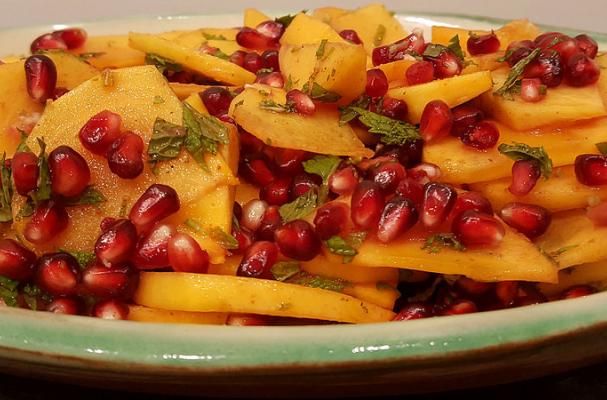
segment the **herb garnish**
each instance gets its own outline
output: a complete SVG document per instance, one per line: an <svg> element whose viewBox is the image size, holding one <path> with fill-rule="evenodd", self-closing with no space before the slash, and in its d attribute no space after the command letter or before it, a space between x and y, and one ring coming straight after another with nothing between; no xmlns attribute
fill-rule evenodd
<svg viewBox="0 0 607 400"><path fill-rule="evenodd" d="M28 135L22 130L18 128L17 129L20 134L20 141L15 151L15 153L22 152L31 152L31 150L27 144Z"/></svg>
<svg viewBox="0 0 607 400"><path fill-rule="evenodd" d="M154 123L152 136L149 142L147 154L150 162L154 162L170 160L178 157L184 144L185 139L187 135L186 129L183 127L172 123L160 118L157 118Z"/></svg>
<svg viewBox="0 0 607 400"><path fill-rule="evenodd" d="M282 104L278 103L273 100L269 99L263 99L259 104L259 108L269 111L279 113L292 113L296 112L294 104L287 102L286 104Z"/></svg>
<svg viewBox="0 0 607 400"><path fill-rule="evenodd" d="M492 94L502 96L510 92L515 85L518 79L523 73L526 67L533 61L538 57L542 50L541 48L537 48L531 52L528 56L518 61L512 68L507 78L502 86Z"/></svg>
<svg viewBox="0 0 607 400"><path fill-rule="evenodd" d="M377 28L376 32L374 36L374 40L373 42L375 47L379 46L383 42L386 32L386 28L383 24L379 24Z"/></svg>
<svg viewBox="0 0 607 400"><path fill-rule="evenodd" d="M162 73L167 71L176 72L181 72L183 69L181 65L176 63L173 61L168 59L152 53L148 53L145 57L145 63L149 65L154 65Z"/></svg>
<svg viewBox="0 0 607 400"><path fill-rule="evenodd" d="M285 29L289 26L295 17L299 14L304 14L308 11L303 9L300 13L292 15L290 14L275 18L275 22L282 24Z"/></svg>
<svg viewBox="0 0 607 400"><path fill-rule="evenodd" d="M607 142L600 142L595 144L596 147L599 152L604 155L607 155Z"/></svg>
<svg viewBox="0 0 607 400"><path fill-rule="evenodd" d="M349 106L346 112L342 111L342 115L346 114L349 119L352 112L356 113L360 122L369 128L370 133L380 134L380 142L389 145L402 145L410 141L417 140L421 138L419 130L416 126L406 122L390 118L364 109L356 106ZM340 123L344 120L341 118Z"/></svg>
<svg viewBox="0 0 607 400"><path fill-rule="evenodd" d="M38 179L37 188L30 196L36 205L43 201L49 200L51 196L51 187L50 170L49 170L46 152L46 145L43 138L37 138L37 140L40 150L38 157L38 161L39 175Z"/></svg>
<svg viewBox="0 0 607 400"><path fill-rule="evenodd" d="M204 155L206 153L217 154L218 144L225 144L229 143L227 128L216 118L212 116L202 114L187 103L183 103L183 120L187 135L184 141L184 145L189 154L206 170L206 165Z"/></svg>
<svg viewBox="0 0 607 400"><path fill-rule="evenodd" d="M328 41L327 39L323 39L320 43L320 44L315 54L317 60L321 60L325 53L325 51L326 45Z"/></svg>
<svg viewBox="0 0 607 400"><path fill-rule="evenodd" d="M221 34L219 35L210 34L205 32L202 32L203 37L207 40L227 40L227 38Z"/></svg>
<svg viewBox="0 0 607 400"><path fill-rule="evenodd" d="M458 241L454 234L450 233L439 233L431 236L427 238L422 248L430 253L439 253L442 248L447 247L451 247L455 250L460 251L466 251L466 247L462 243Z"/></svg>
<svg viewBox="0 0 607 400"><path fill-rule="evenodd" d="M539 164L541 172L545 179L547 179L551 176L553 167L551 159L543 147L532 147L526 144L514 142L510 145L503 143L498 146L498 150L499 152L516 161L521 160L536 160Z"/></svg>
<svg viewBox="0 0 607 400"><path fill-rule="evenodd" d="M92 205L102 203L107 201L104 195L92 186L87 186L83 192L76 198L68 199L65 205L67 206L71 206Z"/></svg>
<svg viewBox="0 0 607 400"><path fill-rule="evenodd" d="M274 264L271 268L271 273L275 280L283 282L287 280L297 274L301 272L301 268L298 262L292 261L282 261Z"/></svg>
<svg viewBox="0 0 607 400"><path fill-rule="evenodd" d="M312 100L327 103L333 103L338 101L341 97L341 95L327 90L317 83L315 82L308 82L303 86L302 91L308 94Z"/></svg>
<svg viewBox="0 0 607 400"><path fill-rule="evenodd" d="M96 256L94 252L88 252L84 251L74 250L59 249L59 252L68 254L72 256L78 261L79 267L83 270L95 260Z"/></svg>
<svg viewBox="0 0 607 400"><path fill-rule="evenodd" d="M338 236L333 236L326 241L325 243L329 251L334 254L343 256L342 262L345 264L351 262L354 257L358 254L358 249L362 244L368 233L364 232L355 232L351 233L345 238Z"/></svg>
<svg viewBox="0 0 607 400"><path fill-rule="evenodd" d="M302 271L290 278L287 282L308 287L316 288L338 292L342 292L346 286L352 285L350 282L340 278L333 278L316 275L308 273L309 272Z"/></svg>
<svg viewBox="0 0 607 400"><path fill-rule="evenodd" d="M466 65L466 63L465 56L461 47L459 36L460 35L456 35L451 38L447 47L447 48L451 49L456 56Z"/></svg>
<svg viewBox="0 0 607 400"><path fill-rule="evenodd" d="M566 252L572 249L579 247L579 244L573 244L575 245L570 245L562 247L556 250L549 253L548 255L553 258L556 257L557 257Z"/></svg>
<svg viewBox="0 0 607 400"><path fill-rule="evenodd" d="M316 209L318 202L318 195L314 190L310 190L293 201L280 206L279 211L283 224L284 223L303 218L309 215Z"/></svg>
<svg viewBox="0 0 607 400"><path fill-rule="evenodd" d="M12 221L12 198L13 192L11 178L11 169L6 166L6 153L3 153L2 159L0 161L0 182L2 186L0 192L0 222L8 222Z"/></svg>
<svg viewBox="0 0 607 400"><path fill-rule="evenodd" d="M7 278L0 275L0 299L3 300L6 305L12 307L16 307L18 304L17 297L18 299L18 288L19 282Z"/></svg>
<svg viewBox="0 0 607 400"><path fill-rule="evenodd" d="M209 236L220 245L223 249L228 250L234 250L239 248L239 243L237 239L219 227L214 227L208 230Z"/></svg>
<svg viewBox="0 0 607 400"><path fill-rule="evenodd" d="M340 157L327 155L318 155L302 163L303 164L304 171L308 173L317 175L321 177L323 181L323 183L327 183L329 177L338 167L342 160Z"/></svg>
<svg viewBox="0 0 607 400"><path fill-rule="evenodd" d="M106 54L105 52L85 52L87 53L82 53L76 56L80 59L80 60L85 61L89 59L94 58L100 57Z"/></svg>

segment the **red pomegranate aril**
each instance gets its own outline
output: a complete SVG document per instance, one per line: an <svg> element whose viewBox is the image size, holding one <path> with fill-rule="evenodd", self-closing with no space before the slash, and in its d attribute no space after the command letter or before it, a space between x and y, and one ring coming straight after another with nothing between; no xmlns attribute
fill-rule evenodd
<svg viewBox="0 0 607 400"><path fill-rule="evenodd" d="M586 215L595 225L600 226L607 226L607 202L602 202L596 206L588 208Z"/></svg>
<svg viewBox="0 0 607 400"><path fill-rule="evenodd" d="M92 316L103 319L112 320L127 320L129 311L128 305L120 301L116 300L105 300L95 304L92 311Z"/></svg>
<svg viewBox="0 0 607 400"><path fill-rule="evenodd" d="M416 302L412 303L407 303L396 315L393 319L393 321L402 321L418 319L432 317L434 314L432 306L426 303L421 303Z"/></svg>
<svg viewBox="0 0 607 400"><path fill-rule="evenodd" d="M546 32L536 37L533 42L538 47L544 49L548 48L568 37L562 33L558 32L554 32Z"/></svg>
<svg viewBox="0 0 607 400"><path fill-rule="evenodd" d="M315 105L311 98L305 93L298 89L294 89L289 91L286 95L287 104L292 105L297 113L304 115L313 115L316 109Z"/></svg>
<svg viewBox="0 0 607 400"><path fill-rule="evenodd" d="M137 244L137 232L135 227L132 222L127 219L121 219L115 221L100 235L95 244L95 254L98 260L106 267L123 263L129 260L135 249Z"/></svg>
<svg viewBox="0 0 607 400"><path fill-rule="evenodd" d="M428 142L435 141L444 137L448 136L453 125L453 115L448 105L441 100L435 100L428 103L425 107L422 114L420 124L420 133L423 139Z"/></svg>
<svg viewBox="0 0 607 400"><path fill-rule="evenodd" d="M105 299L110 298L128 299L132 294L138 281L138 273L131 268L128 264L117 266L107 267L96 263L87 267L82 273L82 281L84 289L87 293L96 297Z"/></svg>
<svg viewBox="0 0 607 400"><path fill-rule="evenodd" d="M494 53L498 51L500 47L500 42L498 38L494 32L483 35L472 35L468 38L467 43L467 49L469 54L474 56L475 55L487 54Z"/></svg>
<svg viewBox="0 0 607 400"><path fill-rule="evenodd" d="M51 33L47 33L38 37L31 43L30 48L31 53L36 53L41 51L52 50L67 50L68 48L67 44L59 37Z"/></svg>
<svg viewBox="0 0 607 400"><path fill-rule="evenodd" d="M376 167L372 168L369 172L369 178L373 180L382 190L386 194L393 193L399 182L406 177L406 170L401 164L396 161L382 163Z"/></svg>
<svg viewBox="0 0 607 400"><path fill-rule="evenodd" d="M260 23L256 26L256 30L264 36L272 39L277 40L281 37L284 31L284 26L280 23L272 20L268 20Z"/></svg>
<svg viewBox="0 0 607 400"><path fill-rule="evenodd" d="M279 206L269 206L264 214L259 227L256 232L256 237L261 240L274 241L274 233L277 228L282 224L282 219L279 210Z"/></svg>
<svg viewBox="0 0 607 400"><path fill-rule="evenodd" d="M279 58L279 54L277 50L265 50L261 55L263 62L263 68L271 69L275 72L280 72Z"/></svg>
<svg viewBox="0 0 607 400"><path fill-rule="evenodd" d="M95 154L105 156L109 148L114 141L120 137L122 120L121 116L108 110L104 110L94 116L83 126L79 132L79 138L81 143L86 149Z"/></svg>
<svg viewBox="0 0 607 400"><path fill-rule="evenodd" d="M30 278L34 270L36 259L36 255L31 251L12 239L4 238L6 239L0 239L0 276L15 280L21 281Z"/></svg>
<svg viewBox="0 0 607 400"><path fill-rule="evenodd" d="M145 235L139 240L133 257L133 261L136 267L140 269L157 269L167 267L170 265L168 257L168 242L177 232L174 226L170 224L158 223Z"/></svg>
<svg viewBox="0 0 607 400"><path fill-rule="evenodd" d="M226 325L231 326L264 326L269 325L269 321L267 316L252 314L235 314L231 313L228 317L226 321Z"/></svg>
<svg viewBox="0 0 607 400"><path fill-rule="evenodd" d="M34 55L27 58L24 63L26 84L26 88L29 95L33 100L40 103L44 103L53 96L54 91L56 87L57 77L57 71L54 62L48 57L44 55Z"/></svg>
<svg viewBox="0 0 607 400"><path fill-rule="evenodd" d="M259 54L254 52L250 52L245 55L243 62L243 68L255 74L264 67L264 61Z"/></svg>
<svg viewBox="0 0 607 400"><path fill-rule="evenodd" d="M303 163L308 157L308 153L301 150L281 148L276 148L274 152L274 165L279 173L284 176L293 176L302 172L303 170Z"/></svg>
<svg viewBox="0 0 607 400"><path fill-rule="evenodd" d="M411 168L415 167L421 163L423 154L423 149L424 143L423 139L407 141L404 145L400 146L398 154L398 158L400 163L407 168Z"/></svg>
<svg viewBox="0 0 607 400"><path fill-rule="evenodd" d="M522 59L526 57L537 47L533 41L529 40L523 40L521 41L517 41L510 43L507 49L506 53L509 54L506 61L507 61L510 67L514 66Z"/></svg>
<svg viewBox="0 0 607 400"><path fill-rule="evenodd" d="M140 231L145 230L150 227L156 222L161 220L166 217L177 212L180 208L179 198L175 190L167 185L157 184L153 184L142 194L132 207L129 214L129 218L138 229Z"/></svg>
<svg viewBox="0 0 607 400"><path fill-rule="evenodd" d="M278 178L267 185L262 187L260 190L259 199L266 201L270 205L276 205L280 206L290 201L290 189L292 181L290 178Z"/></svg>
<svg viewBox="0 0 607 400"><path fill-rule="evenodd" d="M60 87L56 87L54 91L53 90L53 94L51 97L52 100L55 101L61 97L69 92L70 91L66 88Z"/></svg>
<svg viewBox="0 0 607 400"><path fill-rule="evenodd" d="M484 116L482 111L471 103L465 103L452 109L453 121L453 125L451 131L452 136L460 137L467 131L473 128L478 123L483 120Z"/></svg>
<svg viewBox="0 0 607 400"><path fill-rule="evenodd" d="M251 232L255 232L260 226L267 209L268 209L268 203L262 200L258 199L252 199L243 206L242 218L240 222L243 227L247 229Z"/></svg>
<svg viewBox="0 0 607 400"><path fill-rule="evenodd" d="M407 120L408 112L408 107L405 101L396 99L386 96L384 96L381 109L381 114L387 117L403 121Z"/></svg>
<svg viewBox="0 0 607 400"><path fill-rule="evenodd" d="M237 254L241 254L249 247L253 244L253 235L247 231L243 229L233 229L232 234L238 242L238 248L231 251Z"/></svg>
<svg viewBox="0 0 607 400"><path fill-rule="evenodd" d="M575 87L587 86L596 83L598 80L601 72L597 62L587 55L583 53L579 53L572 56L567 63L565 70L565 77L568 84Z"/></svg>
<svg viewBox="0 0 607 400"><path fill-rule="evenodd" d="M440 52L440 53L437 57L429 58L428 61L432 62L434 69L435 77L439 79L444 79L452 77L460 74L463 68L462 62L454 52L447 48Z"/></svg>
<svg viewBox="0 0 607 400"><path fill-rule="evenodd" d="M364 180L357 184L351 198L351 221L357 226L363 229L371 229L375 227L379 221L385 203L384 195L379 185L373 181Z"/></svg>
<svg viewBox="0 0 607 400"><path fill-rule="evenodd" d="M267 279L272 279L271 268L276 262L278 258L278 247L273 243L269 241L259 241L252 244L245 252L238 269L237 275L240 276Z"/></svg>
<svg viewBox="0 0 607 400"><path fill-rule="evenodd" d="M366 74L367 78L366 88L365 91L367 95L374 98L383 96L387 93L388 89L388 80L384 72L380 69L369 69Z"/></svg>
<svg viewBox="0 0 607 400"><path fill-rule="evenodd" d="M68 296L76 294L77 289L80 282L80 274L79 265L76 259L72 256L66 253L53 253L44 255L39 259L36 268L36 284L44 291L55 296Z"/></svg>
<svg viewBox="0 0 607 400"><path fill-rule="evenodd" d="M245 158L241 164L239 170L240 174L253 184L262 187L268 185L276 178L274 174L270 169L266 161L260 158Z"/></svg>
<svg viewBox="0 0 607 400"><path fill-rule="evenodd" d="M543 303L547 301L546 297L535 287L532 287L520 285L522 290L524 294L517 297L512 305L518 307L522 306L533 305Z"/></svg>
<svg viewBox="0 0 607 400"><path fill-rule="evenodd" d="M421 183L425 184L431 181L435 181L439 179L441 175L441 170L437 165L430 163L421 163L416 166L408 170L408 176L416 180Z"/></svg>
<svg viewBox="0 0 607 400"><path fill-rule="evenodd" d="M575 171L577 179L580 183L589 186L607 185L607 156L594 154L583 154L576 157L575 162Z"/></svg>
<svg viewBox="0 0 607 400"><path fill-rule="evenodd" d="M109 169L116 175L123 179L135 179L143 172L144 168L143 154L144 148L144 144L142 138L137 134L130 132L126 132L113 142L107 152L107 157Z"/></svg>
<svg viewBox="0 0 607 400"><path fill-rule="evenodd" d="M527 102L537 102L543 99L546 93L546 87L542 83L540 79L536 78L525 78L521 80L521 90L520 95L523 100Z"/></svg>
<svg viewBox="0 0 607 400"><path fill-rule="evenodd" d="M415 63L408 67L405 73L405 77L407 81L410 86L426 83L433 81L435 77L434 67L431 62L422 60Z"/></svg>
<svg viewBox="0 0 607 400"><path fill-rule="evenodd" d="M423 37L423 32L420 30L414 30L414 32L405 38L389 45L377 47L372 51L372 61L374 66L405 58L404 57L406 54L423 54L426 47L426 44Z"/></svg>
<svg viewBox="0 0 607 400"><path fill-rule="evenodd" d="M39 175L38 158L33 152L16 152L11 161L11 167L13 180L16 191L24 197L37 188L37 184Z"/></svg>
<svg viewBox="0 0 607 400"><path fill-rule="evenodd" d="M362 41L355 30L347 29L339 32L339 35L345 40L353 44L357 44L358 45L362 44Z"/></svg>
<svg viewBox="0 0 607 400"><path fill-rule="evenodd" d="M347 225L350 212L349 208L346 203L338 202L331 202L324 205L317 210L314 220L315 229L316 233L321 240L327 240L334 236L340 235L345 229Z"/></svg>
<svg viewBox="0 0 607 400"><path fill-rule="evenodd" d="M248 52L246 52L242 50L237 50L229 56L229 61L233 63L242 67L244 64L244 59L247 53Z"/></svg>
<svg viewBox="0 0 607 400"><path fill-rule="evenodd" d="M455 281L455 286L466 294L475 297L483 295L492 289L494 287L491 283L475 281L475 280L462 276Z"/></svg>
<svg viewBox="0 0 607 400"><path fill-rule="evenodd" d="M315 179L318 176L305 173L297 174L293 179L290 190L290 198L293 200L307 193L311 190L318 191L319 185L323 182L319 179Z"/></svg>
<svg viewBox="0 0 607 400"><path fill-rule="evenodd" d="M374 48L372 52L372 62L374 66L377 66L391 62L390 57L390 53L389 46L385 45L387 46L382 46Z"/></svg>
<svg viewBox="0 0 607 400"><path fill-rule="evenodd" d="M541 175L541 169L538 160L516 160L512 167L512 180L508 190L516 196L523 196L529 193L535 186Z"/></svg>
<svg viewBox="0 0 607 400"><path fill-rule="evenodd" d="M265 50L269 48L277 47L278 41L270 37L266 36L260 32L255 29L247 27L242 27L236 36L236 40L239 45L246 48L250 49L259 50Z"/></svg>
<svg viewBox="0 0 607 400"><path fill-rule="evenodd" d="M227 113L231 103L233 97L230 92L226 89L221 87L211 87L198 94L210 114L216 117Z"/></svg>
<svg viewBox="0 0 607 400"><path fill-rule="evenodd" d="M513 305L517 297L519 289L519 285L518 282L512 281L501 281L496 283L495 292L496 296L500 302L503 306L508 307Z"/></svg>
<svg viewBox="0 0 607 400"><path fill-rule="evenodd" d="M46 311L57 314L70 315L77 315L79 308L78 302L73 298L57 298L50 302L46 307Z"/></svg>
<svg viewBox="0 0 607 400"><path fill-rule="evenodd" d="M494 147L498 142L500 135L499 131L496 125L488 121L481 121L468 130L461 134L460 139L466 145L481 150L485 150Z"/></svg>
<svg viewBox="0 0 607 400"><path fill-rule="evenodd" d="M25 239L34 244L44 244L50 241L67 228L69 221L69 217L64 207L52 199L41 203L37 206L32 216L25 226L23 233Z"/></svg>
<svg viewBox="0 0 607 400"><path fill-rule="evenodd" d="M596 57L598 50L598 44L593 38L585 34L581 34L575 37L579 50L580 50L589 57L593 59Z"/></svg>
<svg viewBox="0 0 607 400"><path fill-rule="evenodd" d="M575 298L584 297L598 292L594 287L586 285L578 285L569 288L562 292L559 298L562 299L571 299Z"/></svg>
<svg viewBox="0 0 607 400"><path fill-rule="evenodd" d="M48 155L48 163L51 180L51 187L53 194L68 197L73 197L82 193L88 185L90 181L90 170L86 161L80 154L70 147L66 146L59 146Z"/></svg>
<svg viewBox="0 0 607 400"><path fill-rule="evenodd" d="M484 213L489 215L493 215L493 208L489 200L484 196L480 193L476 192L464 192L458 196L456 201L452 212L453 216L457 216L468 210L473 210Z"/></svg>
<svg viewBox="0 0 607 400"><path fill-rule="evenodd" d="M465 246L480 246L495 247L501 242L505 234L505 230L501 222L492 216L484 213L473 210L468 210L454 218L452 225L452 231Z"/></svg>
<svg viewBox="0 0 607 400"><path fill-rule="evenodd" d="M87 38L87 34L85 30L77 28L69 28L53 32L52 35L62 40L66 45L68 49L75 49L83 46Z"/></svg>
<svg viewBox="0 0 607 400"><path fill-rule="evenodd" d="M433 182L425 184L424 191L424 195L422 203L422 207L420 215L422 224L428 228L434 228L439 226L445 221L452 209L457 199L457 193L454 188L446 184Z"/></svg>
<svg viewBox="0 0 607 400"><path fill-rule="evenodd" d="M475 303L469 300L457 300L447 306L447 308L442 311L442 315L448 316L453 315L459 315L473 313L477 312L478 308Z"/></svg>
<svg viewBox="0 0 607 400"><path fill-rule="evenodd" d="M168 258L170 266L177 272L198 273L207 273L209 264L209 256L207 252L201 248L197 241L188 234L179 232L175 234L169 239L167 248L168 252Z"/></svg>
<svg viewBox="0 0 607 400"><path fill-rule="evenodd" d="M313 226L306 221L298 219L287 223L276 229L274 233L274 239L281 253L290 258L303 261L309 261L319 254L321 246L321 242L316 234Z"/></svg>
<svg viewBox="0 0 607 400"><path fill-rule="evenodd" d="M525 70L524 77L529 78L539 78L543 84L549 88L558 86L562 82L564 73L561 58L557 52L543 50L537 59L528 65Z"/></svg>
<svg viewBox="0 0 607 400"><path fill-rule="evenodd" d="M282 88L284 85L284 78L280 72L270 72L272 73L267 73L257 77L254 83L258 83L270 86L276 88Z"/></svg>
<svg viewBox="0 0 607 400"><path fill-rule="evenodd" d="M419 182L409 177L407 177L399 182L395 190L396 194L405 198L409 199L419 208L423 202L424 192L424 186Z"/></svg>
<svg viewBox="0 0 607 400"><path fill-rule="evenodd" d="M262 152L265 146L264 142L259 139L251 134L245 131L241 130L240 133L240 145L242 153L248 155L255 155Z"/></svg>
<svg viewBox="0 0 607 400"><path fill-rule="evenodd" d="M580 49L577 43L577 41L569 37L567 37L561 41L550 48L550 50L555 51L560 55L563 64L567 64L567 63L572 56L580 52Z"/></svg>
<svg viewBox="0 0 607 400"><path fill-rule="evenodd" d="M328 182L328 186L331 192L336 194L345 196L349 195L353 192L357 185L359 181L359 175L357 170L353 165L348 165L344 167L333 172L329 177Z"/></svg>
<svg viewBox="0 0 607 400"><path fill-rule="evenodd" d="M541 235L546 232L551 222L551 214L549 210L537 205L514 202L505 205L500 212L500 216L505 223L532 239Z"/></svg>
<svg viewBox="0 0 607 400"><path fill-rule="evenodd" d="M411 228L418 221L418 212L414 202L408 199L397 196L386 203L382 211L377 230L377 238L384 243L389 243Z"/></svg>

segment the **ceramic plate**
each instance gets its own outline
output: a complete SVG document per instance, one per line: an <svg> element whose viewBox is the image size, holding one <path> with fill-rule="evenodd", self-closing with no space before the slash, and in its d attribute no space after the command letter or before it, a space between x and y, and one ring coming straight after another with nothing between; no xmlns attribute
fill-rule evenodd
<svg viewBox="0 0 607 400"><path fill-rule="evenodd" d="M398 323L283 327L242 327L148 324L123 321L110 321L6 308L0 309L0 369L5 372L82 384L133 390L195 393L207 395L290 396L337 396L432 391L505 382L553 373L607 358L607 293L598 293L589 297L506 310ZM83 26L91 34L125 33L130 30L145 32L195 28L203 26L239 26L242 15L225 15L130 18L122 20L73 25ZM419 14L415 15L399 14L401 21L410 29L417 27L424 28L429 38L429 27L436 24L481 29L497 28L503 21L451 15ZM64 27L56 25L0 31L0 54L18 54L26 52L31 40L39 34ZM607 44L607 35L593 34L604 49Z"/></svg>

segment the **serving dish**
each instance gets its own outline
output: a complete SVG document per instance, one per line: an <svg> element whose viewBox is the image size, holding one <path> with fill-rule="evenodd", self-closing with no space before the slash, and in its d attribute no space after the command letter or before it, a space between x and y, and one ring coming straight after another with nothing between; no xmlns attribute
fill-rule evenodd
<svg viewBox="0 0 607 400"><path fill-rule="evenodd" d="M312 395L332 397L338 396L433 391L505 382L548 374L591 363L603 359L607 353L603 345L607 330L607 320L602 311L607 304L607 294L600 293L590 297L485 313L387 324L347 326L247 327L141 324L125 321L104 321L80 317L62 316L4 308L0 309L2 324L0 331L0 364L5 372L88 385L170 393L193 393L224 396L249 395L306 397ZM138 30L150 32L194 28L201 26L236 26L240 24L240 14L204 16L146 17L79 25L94 35ZM504 21L448 15L400 13L398 18L410 28L423 28L428 36L431 25L461 26L488 29L502 25ZM0 53L23 53L32 37L64 26L45 26L0 32ZM607 42L605 35L593 34L603 48Z"/></svg>

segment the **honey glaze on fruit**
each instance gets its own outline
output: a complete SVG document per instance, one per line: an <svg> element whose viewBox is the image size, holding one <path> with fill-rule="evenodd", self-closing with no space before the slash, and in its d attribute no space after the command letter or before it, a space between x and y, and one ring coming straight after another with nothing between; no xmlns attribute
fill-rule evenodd
<svg viewBox="0 0 607 400"><path fill-rule="evenodd" d="M607 79L602 73L607 61L595 40L584 34L573 37L557 32L544 32L527 20L517 20L491 32L434 26L430 38L420 30L409 31L381 4L373 4L353 10L322 8L274 19L249 8L240 27L94 37L75 27L35 37L27 59L5 58L0 66L0 104L4 104L0 123L3 157L0 167L0 295L3 305L110 319L238 325L267 325L291 323L363 323L459 315L590 295L604 288L607 249L597 244L607 228L607 110Z"/></svg>

